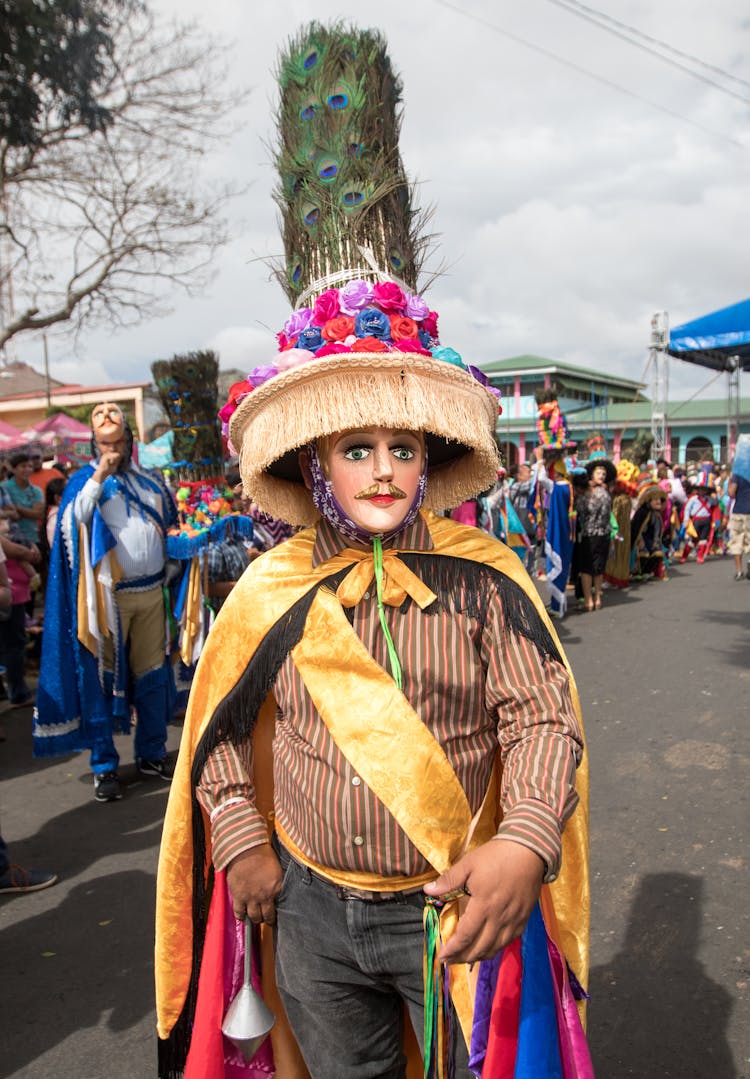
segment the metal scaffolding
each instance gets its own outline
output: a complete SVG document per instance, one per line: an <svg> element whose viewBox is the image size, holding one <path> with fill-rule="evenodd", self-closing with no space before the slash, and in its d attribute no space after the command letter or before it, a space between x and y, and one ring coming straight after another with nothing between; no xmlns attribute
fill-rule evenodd
<svg viewBox="0 0 750 1079"><path fill-rule="evenodd" d="M669 320L667 311L654 313L651 320L650 362L652 373L652 399L651 432L653 436L652 455L655 459L662 457L670 458L671 447L668 439L667 416L669 385L669 370L668 366Z"/></svg>

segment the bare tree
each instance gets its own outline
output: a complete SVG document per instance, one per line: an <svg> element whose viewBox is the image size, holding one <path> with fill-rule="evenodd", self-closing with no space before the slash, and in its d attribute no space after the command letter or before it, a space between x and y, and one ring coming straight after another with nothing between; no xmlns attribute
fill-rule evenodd
<svg viewBox="0 0 750 1079"><path fill-rule="evenodd" d="M226 86L225 50L190 26L158 27L143 3L126 0L111 6L109 29L113 45L98 86L97 101L110 119L101 130L64 115L54 95L43 97L35 141L23 147L0 139L0 349L16 335L67 322L73 330L98 321L120 328L167 312L167 294L179 286L191 294L206 286L214 254L229 238L223 213L228 199L238 192L226 183L201 184L198 177L201 160L211 147L230 134L231 112L241 98Z"/></svg>

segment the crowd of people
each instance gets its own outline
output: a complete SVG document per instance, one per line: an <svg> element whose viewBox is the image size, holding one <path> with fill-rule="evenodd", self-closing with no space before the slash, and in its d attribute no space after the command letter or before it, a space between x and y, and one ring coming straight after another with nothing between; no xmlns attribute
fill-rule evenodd
<svg viewBox="0 0 750 1079"><path fill-rule="evenodd" d="M530 461L499 470L496 487L450 512L453 518L484 529L514 547L532 576L549 582L553 612L561 617L573 605L584 613L601 609L607 589L629 590L634 583L650 579L669 580L669 566L732 555L735 581L748 579L750 480L708 460L689 466L673 466L664 458L638 465L624 457L617 465L600 449L591 449L601 441L593 438L588 459L580 463L571 453L574 447L537 446Z"/></svg>

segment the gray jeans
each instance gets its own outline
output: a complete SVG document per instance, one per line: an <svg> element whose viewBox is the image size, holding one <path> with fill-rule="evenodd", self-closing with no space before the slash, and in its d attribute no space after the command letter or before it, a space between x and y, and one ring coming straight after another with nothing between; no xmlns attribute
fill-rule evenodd
<svg viewBox="0 0 750 1079"><path fill-rule="evenodd" d="M423 940L422 917L425 896L420 892L379 902L340 898L337 888L313 874L275 844L284 872L283 888L277 898L276 977L279 991L293 1030L313 1079L404 1079L406 1062L401 1048L405 1003L421 1049L423 1042ZM465 1045L459 1032L456 1078L469 1077Z"/></svg>

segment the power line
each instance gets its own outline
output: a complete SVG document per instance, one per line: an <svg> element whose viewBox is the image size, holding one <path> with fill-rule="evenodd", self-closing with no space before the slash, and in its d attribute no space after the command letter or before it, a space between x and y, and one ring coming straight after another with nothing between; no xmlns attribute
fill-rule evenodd
<svg viewBox="0 0 750 1079"><path fill-rule="evenodd" d="M682 407L695 399L698 395L702 393L725 372L719 371L711 377L707 383L698 390L690 397L680 402L678 406L670 410L669 415L670 420Z"/></svg>
<svg viewBox="0 0 750 1079"><path fill-rule="evenodd" d="M714 88L746 105L750 105L750 98L743 95L692 69L686 65L665 55L656 48L635 39L631 35L642 36L651 41L658 41L640 33L636 30L588 7L573 0L546 0L556 6L639 49L653 56L699 81ZM692 61L723 75L727 74L719 69L712 68L697 58L689 57ZM673 51L666 43L658 42L661 47ZM606 25L606 22L614 23L614 26ZM626 32L616 28L621 26Z"/></svg>
<svg viewBox="0 0 750 1079"><path fill-rule="evenodd" d="M608 87L681 121L699 129L705 133L729 143L743 149L742 143L723 132L718 132L679 112L628 89L573 62L546 48L519 36L472 12L461 8L447 0L435 0L435 2L461 16L486 27L494 32L519 44Z"/></svg>
<svg viewBox="0 0 750 1079"><path fill-rule="evenodd" d="M616 26L630 34L659 47L681 58L689 61L728 80L750 89L750 81L734 75L724 69L709 63L696 56L678 49L669 43L645 33L637 28L620 21L605 13L581 3L580 0L567 0L569 5L587 12L598 19Z"/></svg>

